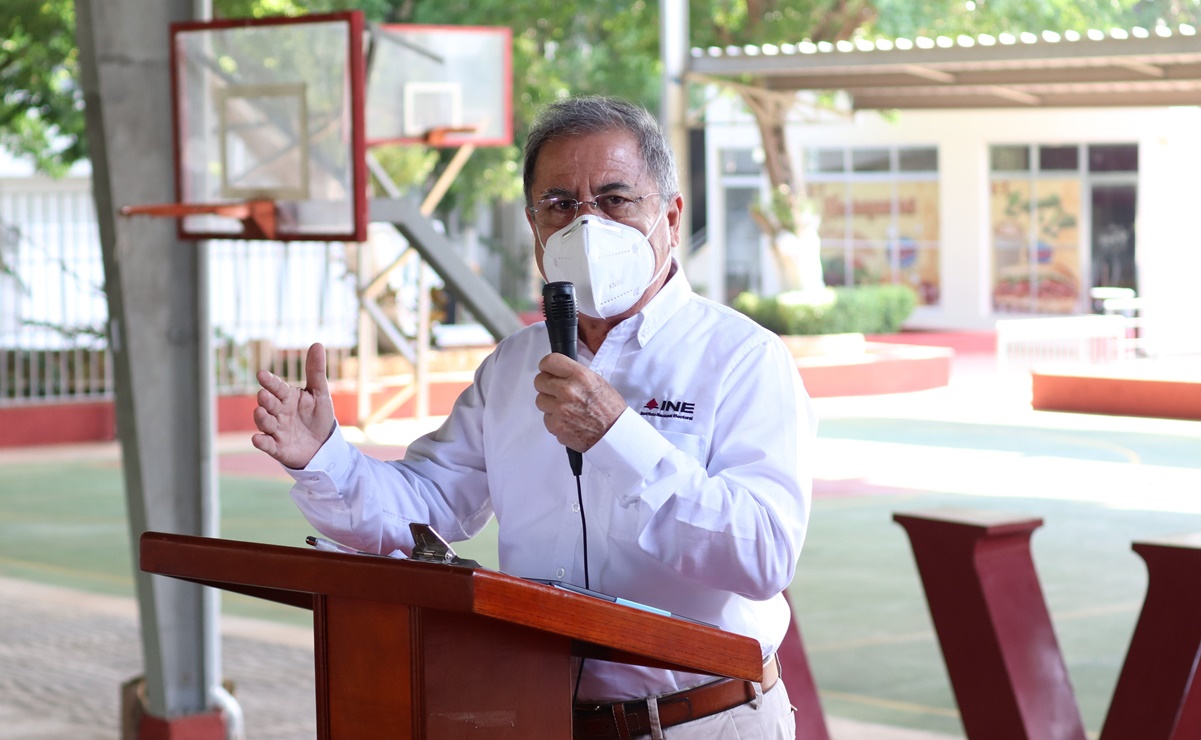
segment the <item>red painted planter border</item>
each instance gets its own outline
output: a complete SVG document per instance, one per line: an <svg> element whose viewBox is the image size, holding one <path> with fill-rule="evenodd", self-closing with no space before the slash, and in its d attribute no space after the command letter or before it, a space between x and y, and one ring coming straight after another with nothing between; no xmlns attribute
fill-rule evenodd
<svg viewBox="0 0 1201 740"><path fill-rule="evenodd" d="M953 351L945 348L911 346L868 342L866 352L845 358L803 358L798 361L799 370L808 391L813 398L898 393L940 387L948 383ZM115 412L111 401L70 403L32 403L27 405L0 407L0 448L105 441L116 440ZM219 396L217 404L217 433L250 432L254 430L252 415L256 402L254 395ZM467 382L431 384L430 414L446 415ZM357 425L357 400L354 392L336 392L334 396L335 411L340 423L350 426ZM392 418L411 418L415 413L415 401L411 400L392 413ZM375 399L377 404L386 399L388 394L381 394Z"/></svg>

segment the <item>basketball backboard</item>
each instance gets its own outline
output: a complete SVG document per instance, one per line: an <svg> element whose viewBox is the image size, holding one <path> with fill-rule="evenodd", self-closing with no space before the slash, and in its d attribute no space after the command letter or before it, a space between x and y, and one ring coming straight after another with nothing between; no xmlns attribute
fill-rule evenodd
<svg viewBox="0 0 1201 740"><path fill-rule="evenodd" d="M241 19L173 24L171 28L177 185L177 198L187 214L178 219L181 238L265 238L252 232L246 219L230 216L230 208L202 212L204 206L245 203L274 204L271 239L364 241L367 221L364 97L364 22L360 11L290 18Z"/></svg>
<svg viewBox="0 0 1201 740"><path fill-rule="evenodd" d="M504 146L512 143L511 29L503 27L486 27L388 24L373 27L367 79L367 144L423 142L435 146Z"/></svg>

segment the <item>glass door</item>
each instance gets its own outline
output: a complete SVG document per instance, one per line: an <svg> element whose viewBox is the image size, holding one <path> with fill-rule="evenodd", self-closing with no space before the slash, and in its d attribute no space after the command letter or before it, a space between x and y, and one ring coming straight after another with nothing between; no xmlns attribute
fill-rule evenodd
<svg viewBox="0 0 1201 740"><path fill-rule="evenodd" d="M725 187L726 215L725 242L725 301L728 306L738 295L745 291L758 292L761 287L761 248L762 232L752 216L752 207L759 201L759 186L752 187L730 186Z"/></svg>
<svg viewBox="0 0 1201 740"><path fill-rule="evenodd" d="M1135 257L1135 217L1137 186L1132 184L1104 185L1094 184L1091 189L1091 243L1092 287L1119 287L1137 290L1137 279Z"/></svg>

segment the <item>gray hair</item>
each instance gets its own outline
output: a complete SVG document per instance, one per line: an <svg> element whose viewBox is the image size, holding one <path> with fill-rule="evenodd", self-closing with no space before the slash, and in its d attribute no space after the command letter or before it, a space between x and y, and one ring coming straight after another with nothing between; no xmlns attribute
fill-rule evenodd
<svg viewBox="0 0 1201 740"><path fill-rule="evenodd" d="M532 186L537 159L543 146L552 139L601 133L617 130L630 132L638 142L645 166L652 176L661 195L660 203L665 204L679 192L678 172L673 152L657 121L645 108L616 98L596 96L563 99L547 105L536 117L527 136L524 154L523 183L527 205L533 205Z"/></svg>

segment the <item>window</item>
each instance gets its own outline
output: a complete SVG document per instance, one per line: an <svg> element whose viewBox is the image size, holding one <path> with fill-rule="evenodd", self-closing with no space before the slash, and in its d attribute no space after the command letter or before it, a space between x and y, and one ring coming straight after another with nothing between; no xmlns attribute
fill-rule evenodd
<svg viewBox="0 0 1201 740"><path fill-rule="evenodd" d="M725 269L726 290L725 301L730 304L743 291L759 291L761 284L761 249L762 232L752 216L752 209L759 201L759 188L756 184L751 186L725 186L725 196L727 212L724 237L726 246Z"/></svg>
<svg viewBox="0 0 1201 740"><path fill-rule="evenodd" d="M938 152L937 148L928 148L904 148L898 149L898 169L902 172L938 172Z"/></svg>
<svg viewBox="0 0 1201 740"><path fill-rule="evenodd" d="M750 148L719 149L719 161L721 165L720 185L725 212L720 240L724 247L724 263L720 266L721 278L718 284L724 286L724 293L713 293L714 297L729 304L743 291L759 292L762 287L762 248L764 236L753 215L753 209L760 204L764 178L762 163L762 150Z"/></svg>
<svg viewBox="0 0 1201 740"><path fill-rule="evenodd" d="M1079 146L1039 146L1039 171L1077 171L1079 167Z"/></svg>
<svg viewBox="0 0 1201 740"><path fill-rule="evenodd" d="M807 152L807 190L822 216L819 231L823 272L827 286L902 283L913 286L922 305L938 304L940 287L939 260L939 196L937 147L905 147L815 149ZM851 172L833 164L850 161Z"/></svg>
<svg viewBox="0 0 1201 740"><path fill-rule="evenodd" d="M761 170L760 162L756 160L755 151L751 149L723 149L720 153L722 173L727 175L742 174L758 175Z"/></svg>
<svg viewBox="0 0 1201 740"><path fill-rule="evenodd" d="M1030 170L1030 154L1028 146L993 146L990 150L991 160L990 170L994 172L1022 172Z"/></svg>
<svg viewBox="0 0 1201 740"><path fill-rule="evenodd" d="M891 168L890 153L888 149L882 148L874 148L870 149L855 149L851 150L852 168L854 172L888 172Z"/></svg>
<svg viewBox="0 0 1201 740"><path fill-rule="evenodd" d="M1137 144L1082 145L1004 145L991 147L992 174L990 187L994 311L1032 314L1071 314L1085 309L1086 280L1133 281L1133 227L1133 181L1123 187L1119 208L1106 209L1104 197L1100 200L1091 173L1128 173L1137 172ZM1104 278L1096 277L1100 263L1098 241L1117 246L1109 252L1121 252L1104 264ZM1093 211L1091 252L1084 252L1081 220ZM1102 174L1098 181L1114 182L1114 174ZM1094 275L1085 279L1090 262ZM1097 221L1102 215L1115 223ZM1129 173L1118 179L1129 180Z"/></svg>
<svg viewBox="0 0 1201 740"><path fill-rule="evenodd" d="M1089 172L1138 172L1138 145L1130 144L1122 145L1089 145L1088 150Z"/></svg>
<svg viewBox="0 0 1201 740"><path fill-rule="evenodd" d="M1069 178L1062 175L1017 177L1010 175L995 177L991 183L993 275L993 308L999 312L1069 314L1078 310L1081 295L1080 281L1079 225L1082 181L1074 172Z"/></svg>
<svg viewBox="0 0 1201 740"><path fill-rule="evenodd" d="M844 172L846 168L845 161L845 150L839 149L811 149L804 152L803 161L807 172L814 172L831 173Z"/></svg>

